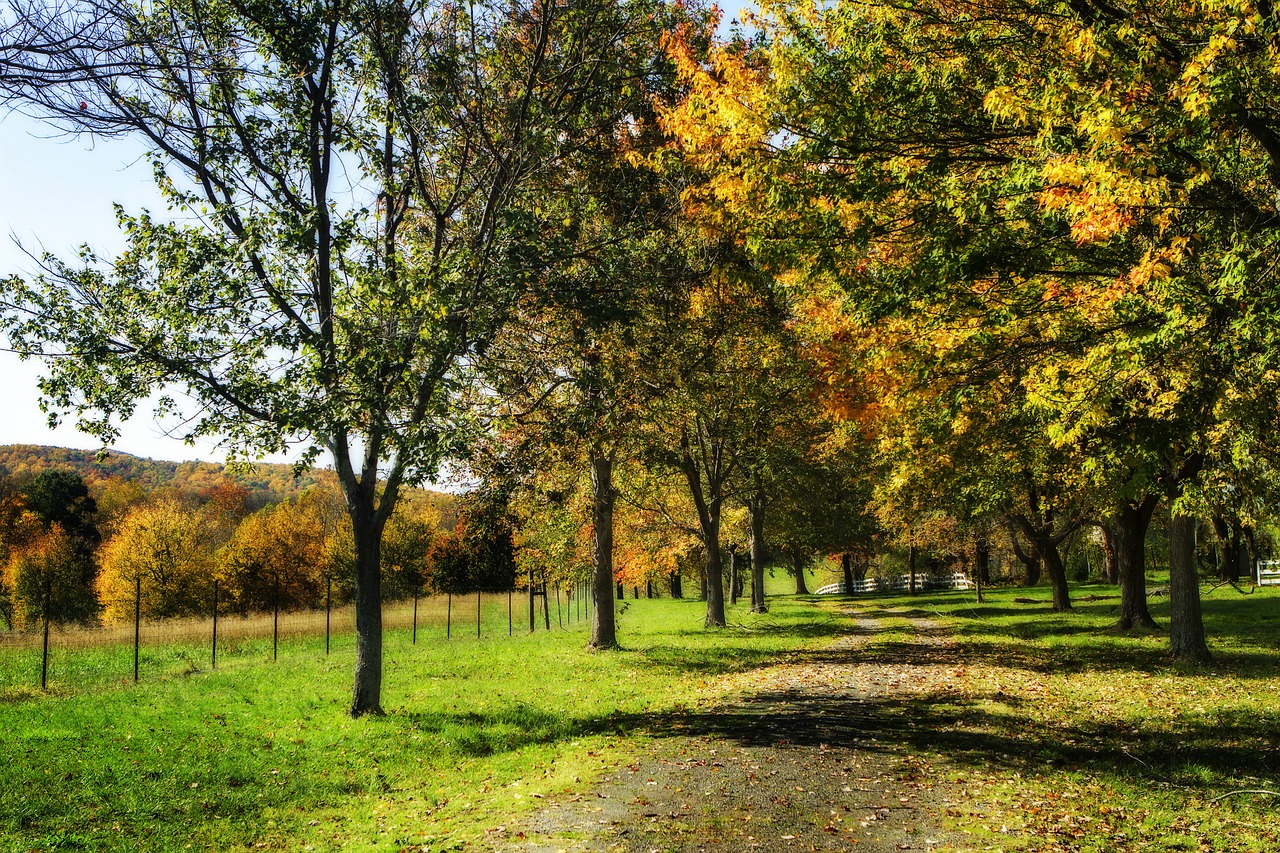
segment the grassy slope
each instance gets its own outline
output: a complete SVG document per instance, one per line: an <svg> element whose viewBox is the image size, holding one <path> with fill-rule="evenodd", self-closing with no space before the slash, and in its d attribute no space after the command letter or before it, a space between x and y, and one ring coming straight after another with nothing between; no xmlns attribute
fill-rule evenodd
<svg viewBox="0 0 1280 853"><path fill-rule="evenodd" d="M234 665L79 693L36 697L29 691L9 691L0 713L0 850L224 850L258 846L295 850L395 850L424 843L443 850L517 817L547 791L585 790L598 771L626 760L637 744L615 737L620 731L642 737L648 719L693 701L710 676L763 664L799 644L820 642L838 629L826 614L801 603L782 603L762 618L735 611L736 630L708 633L701 628L702 605L695 601L629 601L619 621L626 651L589 655L582 628L520 637L410 644L407 630L388 633L384 695L387 717L352 721L345 716L350 676L350 651L323 658L323 640L301 638L283 646L279 663L271 664L269 643L254 662L242 655Z"/></svg>

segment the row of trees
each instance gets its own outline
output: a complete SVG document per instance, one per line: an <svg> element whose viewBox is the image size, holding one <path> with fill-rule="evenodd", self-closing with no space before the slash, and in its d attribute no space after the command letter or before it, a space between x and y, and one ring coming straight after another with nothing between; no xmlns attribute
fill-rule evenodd
<svg viewBox="0 0 1280 853"><path fill-rule="evenodd" d="M1108 3L763 3L751 29L721 39L716 10L688 2L351 0L248 5L224 0L13 0L0 24L0 97L74 134L131 135L148 147L173 216L119 212L129 248L118 258L43 259L43 272L0 285L5 329L16 350L47 359L46 401L107 442L148 393L178 384L198 405L189 429L249 456L301 442L308 462L327 452L344 501L359 634L351 713L380 710L381 606L393 519L408 486L434 478L444 464L467 468L516 512L517 560L546 571L590 562L595 596L592 645L614 646L614 580L671 571L700 554L708 626L724 625L724 555L742 553L760 592L769 539L798 568L814 553L837 553L851 578L890 542L914 557L943 527L974 543L1011 532L1029 566L1044 566L1059 610L1071 607L1060 547L1085 524L1103 529L1122 589L1121 628L1148 625L1143 541L1157 507L1169 507L1174 653L1206 658L1192 549L1195 516L1211 517L1225 553L1262 520L1276 481L1270 453L1277 430L1273 258L1280 129L1271 106L1275 16L1245 1L1132 9Z"/></svg>
<svg viewBox="0 0 1280 853"><path fill-rule="evenodd" d="M1276 405L1274 271L1280 167L1272 56L1280 33L1269 8L1248 2L1132 6L1087 2L1066 4L764 4L751 39L738 35L706 57L694 47L682 48L684 76L694 93L671 116L694 163L715 163L695 202L731 225L759 264L798 281L803 299L826 302L828 361L844 380L829 388L873 433L886 475L876 484L879 504L907 525L938 510L970 523L997 514L1013 526L1050 575L1057 609L1071 608L1058 547L1080 524L1100 525L1115 556L1122 593L1121 629L1154 625L1146 605L1143 541L1157 507L1170 510L1172 646L1177 657L1206 660L1193 549L1196 516L1212 519L1225 551L1239 553L1240 531L1259 523L1275 496Z"/></svg>

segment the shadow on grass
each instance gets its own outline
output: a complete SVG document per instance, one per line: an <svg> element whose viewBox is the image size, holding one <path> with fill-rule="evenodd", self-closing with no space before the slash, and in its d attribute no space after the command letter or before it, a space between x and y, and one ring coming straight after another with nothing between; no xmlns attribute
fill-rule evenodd
<svg viewBox="0 0 1280 853"><path fill-rule="evenodd" d="M1280 770L1280 709L1261 708L1254 715L1219 714L1181 717L1164 730L1136 731L1124 723L1103 721L1083 728L1042 730L1030 708L1034 701L993 691L970 700L944 695L918 700L872 700L852 695L812 695L801 692L764 692L707 713L681 711L649 714L572 715L520 703L488 712L410 714L411 724L421 732L436 734L462 755L478 756L594 734L715 735L748 744L853 745L863 749L908 749L946 752L963 765L1004 767L1023 773L1047 765L1194 778L1190 768L1201 767L1238 774L1268 774ZM910 637L846 649L829 644L797 652L755 648L733 640L745 633L784 635L811 641L875 633L867 624L838 618L797 624L776 623L727 630L708 644L670 642L632 650L642 665L707 676L754 670L785 661L812 666L857 662L901 666L957 666L979 662L1039 674L1070 672L1163 672L1171 666L1163 644L1139 643L1096 626L1072 624L1072 615L1002 624L995 630L1020 638L1071 637L1067 644L1050 646L963 635L954 643L922 643ZM1240 677L1274 677L1276 656L1260 652L1222 652L1210 673L1227 670ZM884 615L935 615L925 609L885 609ZM1007 617L1008 611L992 607L992 612Z"/></svg>
<svg viewBox="0 0 1280 853"><path fill-rule="evenodd" d="M1047 730L1038 725L1030 712L1021 712L1009 698L961 702L935 699L865 699L852 696L817 696L786 692L765 692L713 713L671 715L659 721L635 720L655 735L712 736L748 746L846 747L891 753L936 753L965 768L1036 774L1048 768L1154 779L1205 789L1215 786L1204 771L1224 777L1270 776L1280 769L1280 712L1268 709L1255 715L1188 719L1172 731L1136 731L1122 723L1100 722L1085 728Z"/></svg>
<svg viewBox="0 0 1280 853"><path fill-rule="evenodd" d="M1139 729L1126 720L1100 718L1069 726L1044 727L1034 700L1006 694L995 688L973 697L944 692L918 697L865 697L854 691L809 690L799 687L761 692L707 712L688 712L610 721L614 727L639 728L654 736L712 736L748 746L848 747L894 754L933 753L945 755L954 764L971 769L1032 775L1049 769L1112 774L1137 780L1155 780L1207 791L1242 776L1271 777L1280 771L1280 709L1265 706L1246 712L1230 709L1207 714L1189 711ZM1061 671L1064 661L1060 650L971 642L948 646L904 641L851 650L822 650L802 655L801 662L847 664L852 661L904 665L958 665L979 659L1032 672ZM1116 660L1117 653L1128 655L1132 649L1079 649L1067 665L1097 669L1100 662L1114 669L1141 669L1144 661ZM1259 666L1263 657L1274 673L1275 656L1256 655ZM1167 661L1154 655L1146 663L1167 668Z"/></svg>

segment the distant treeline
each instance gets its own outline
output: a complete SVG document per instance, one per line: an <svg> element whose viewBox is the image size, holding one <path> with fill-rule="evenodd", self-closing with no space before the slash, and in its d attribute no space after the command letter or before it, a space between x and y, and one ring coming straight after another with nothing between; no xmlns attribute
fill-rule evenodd
<svg viewBox="0 0 1280 853"><path fill-rule="evenodd" d="M205 614L211 609L217 583L219 610L241 612L322 606L329 597L342 602L353 594L354 556L345 504L333 472L315 469L295 478L289 465L259 465L245 475L212 464L157 462L112 452L99 462L92 452L30 446L0 447L0 626L32 628L44 621L90 623L130 618L137 603L146 617L161 618ZM387 525L382 548L383 598L396 599L419 593L509 589L515 580L510 526L502 503L414 488L403 497Z"/></svg>

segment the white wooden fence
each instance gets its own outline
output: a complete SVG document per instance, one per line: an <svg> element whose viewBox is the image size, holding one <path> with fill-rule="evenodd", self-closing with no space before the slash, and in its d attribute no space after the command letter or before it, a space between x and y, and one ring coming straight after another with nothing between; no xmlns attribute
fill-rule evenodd
<svg viewBox="0 0 1280 853"><path fill-rule="evenodd" d="M973 583L963 571L944 574L916 573L916 585L918 589L967 589L975 587ZM864 580L854 580L853 585L853 593L864 593L908 590L910 586L910 573L886 578L869 577ZM846 594L846 587L842 581L824 586L815 591L817 595Z"/></svg>
<svg viewBox="0 0 1280 853"><path fill-rule="evenodd" d="M1256 566L1256 570L1257 584L1260 586L1273 585L1280 585L1280 561L1272 560L1270 561L1257 561Z"/></svg>

